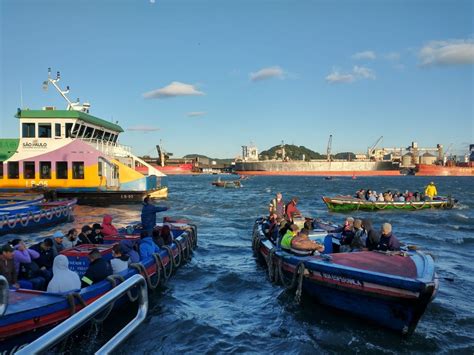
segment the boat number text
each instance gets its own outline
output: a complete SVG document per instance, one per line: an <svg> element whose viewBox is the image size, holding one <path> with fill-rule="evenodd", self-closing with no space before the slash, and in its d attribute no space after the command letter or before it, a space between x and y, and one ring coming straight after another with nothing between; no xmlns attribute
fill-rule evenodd
<svg viewBox="0 0 474 355"><path fill-rule="evenodd" d="M321 272L321 277L324 278L329 279L340 282L341 283L349 284L359 286L363 286L363 284L362 282L358 280L352 279L337 275L329 274Z"/></svg>

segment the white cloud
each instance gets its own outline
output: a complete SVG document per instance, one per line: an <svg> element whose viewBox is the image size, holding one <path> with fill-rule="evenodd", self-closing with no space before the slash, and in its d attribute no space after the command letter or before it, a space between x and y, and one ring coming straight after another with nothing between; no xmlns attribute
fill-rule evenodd
<svg viewBox="0 0 474 355"><path fill-rule="evenodd" d="M197 90L195 85L187 84L175 81L160 89L153 90L143 94L144 99L161 99L174 97L181 96L196 96L204 95L206 94L198 90Z"/></svg>
<svg viewBox="0 0 474 355"><path fill-rule="evenodd" d="M354 66L352 72L346 73L340 73L338 69L333 69L332 73L326 76L326 80L329 84L346 83L351 83L360 80L364 79L368 79L375 80L376 78L375 72L372 69L360 66Z"/></svg>
<svg viewBox="0 0 474 355"><path fill-rule="evenodd" d="M149 132L157 131L160 129L156 127L154 127L143 125L136 125L138 126L133 126L126 129L129 131L137 131L146 133Z"/></svg>
<svg viewBox="0 0 474 355"><path fill-rule="evenodd" d="M374 60L376 59L376 55L375 52L371 51L362 51L364 52L359 52L352 55L352 58L358 60L363 60L365 59L370 60Z"/></svg>
<svg viewBox="0 0 474 355"><path fill-rule="evenodd" d="M391 52L384 55L384 58L390 61L399 61L401 56L400 57L400 53L396 52Z"/></svg>
<svg viewBox="0 0 474 355"><path fill-rule="evenodd" d="M282 79L285 77L285 73L281 67L277 66L272 66L274 67L269 67L261 69L255 73L253 72L249 74L250 78L251 81L255 82L273 78L277 78Z"/></svg>
<svg viewBox="0 0 474 355"><path fill-rule="evenodd" d="M421 66L440 65L459 65L474 64L474 39L468 39L466 40L456 40L436 41L432 41L428 43L419 50L418 55Z"/></svg>
<svg viewBox="0 0 474 355"><path fill-rule="evenodd" d="M192 112L188 112L187 115L189 117L195 117L202 116L208 113L204 111L194 111Z"/></svg>

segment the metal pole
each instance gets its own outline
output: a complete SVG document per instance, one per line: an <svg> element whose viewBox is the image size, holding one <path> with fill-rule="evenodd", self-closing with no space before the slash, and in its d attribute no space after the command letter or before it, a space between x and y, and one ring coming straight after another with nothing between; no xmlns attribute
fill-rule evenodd
<svg viewBox="0 0 474 355"><path fill-rule="evenodd" d="M0 316L4 315L6 311L8 306L9 296L9 285L7 280L4 276L0 275Z"/></svg>
<svg viewBox="0 0 474 355"><path fill-rule="evenodd" d="M15 354L23 355L38 354L46 351L64 338L69 335L101 311L112 302L125 295L129 289L136 285L140 285L139 296L139 308L136 317L114 337L110 341L113 343L104 345L99 351L104 355L105 351L110 352L137 328L144 320L147 314L148 306L148 300L147 285L143 276L137 274L129 278L83 309L55 327L36 340L19 351ZM103 348L104 352L101 352Z"/></svg>

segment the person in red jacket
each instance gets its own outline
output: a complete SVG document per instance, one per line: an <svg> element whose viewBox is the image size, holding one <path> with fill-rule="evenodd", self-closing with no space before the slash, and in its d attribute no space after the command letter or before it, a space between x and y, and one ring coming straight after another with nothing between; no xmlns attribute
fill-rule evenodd
<svg viewBox="0 0 474 355"><path fill-rule="evenodd" d="M112 225L112 221L113 217L110 215L104 215L103 219L102 228L102 232L103 236L114 236L118 235L118 232L115 226Z"/></svg>
<svg viewBox="0 0 474 355"><path fill-rule="evenodd" d="M302 215L296 206L299 200L297 197L293 197L291 201L287 204L286 209L286 216L289 221L293 221L293 219L295 216Z"/></svg>

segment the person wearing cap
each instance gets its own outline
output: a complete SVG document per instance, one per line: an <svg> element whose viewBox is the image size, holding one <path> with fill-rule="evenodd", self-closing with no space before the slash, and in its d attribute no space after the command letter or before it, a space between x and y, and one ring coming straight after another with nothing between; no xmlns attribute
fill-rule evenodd
<svg viewBox="0 0 474 355"><path fill-rule="evenodd" d="M69 262L67 257L64 255L58 255L54 258L53 267L53 276L47 287L47 292L58 293L62 293L81 289L81 281L77 273L69 270L68 266Z"/></svg>
<svg viewBox="0 0 474 355"><path fill-rule="evenodd" d="M52 237L53 243L53 251L55 256L59 254L61 254L59 253L65 249L65 248L63 244L64 233L60 231L56 231L53 235L53 239Z"/></svg>
<svg viewBox="0 0 474 355"><path fill-rule="evenodd" d="M41 276L43 276L48 282L52 277L52 268L54 260L55 255L54 254L53 246L54 244L52 238L45 238L43 241L37 244L33 245L30 249L37 251L39 253L39 257L35 261L39 267L41 272Z"/></svg>
<svg viewBox="0 0 474 355"><path fill-rule="evenodd" d="M438 194L437 191L436 187L433 181L426 186L425 191L425 196L427 196L431 201Z"/></svg>
<svg viewBox="0 0 474 355"><path fill-rule="evenodd" d="M296 206L299 200L297 197L293 197L286 207L286 218L291 222L293 222L293 219L295 216L302 215Z"/></svg>
<svg viewBox="0 0 474 355"><path fill-rule="evenodd" d="M143 205L141 215L141 222L143 230L147 231L151 237L153 229L156 225L156 213L161 212L168 210L168 207L157 206L153 205L150 200L150 196L146 196L143 201Z"/></svg>
<svg viewBox="0 0 474 355"><path fill-rule="evenodd" d="M102 232L103 236L114 236L118 235L118 231L115 226L112 225L113 216L112 218L112 216L107 214L108 215L104 215L102 225Z"/></svg>
<svg viewBox="0 0 474 355"><path fill-rule="evenodd" d="M92 233L91 233L89 238L93 243L94 244L103 244L104 242L104 237L102 233L102 227L100 224L96 223L92 225Z"/></svg>
<svg viewBox="0 0 474 355"><path fill-rule="evenodd" d="M392 233L392 225L389 223L384 223L382 226L381 232L381 236L378 244L376 248L376 250L385 251L395 251L400 250L400 244L398 240Z"/></svg>
<svg viewBox="0 0 474 355"><path fill-rule="evenodd" d="M109 276L113 274L112 268L108 260L103 259L100 252L97 248L93 248L88 256L90 263L88 268L81 280L81 286L86 287L101 281L105 279Z"/></svg>
<svg viewBox="0 0 474 355"><path fill-rule="evenodd" d="M4 276L7 280L10 286L14 288L19 288L20 286L17 281L17 273L15 269L14 260L14 249L10 244L6 244L1 247L0 264L0 275Z"/></svg>
<svg viewBox="0 0 474 355"><path fill-rule="evenodd" d="M91 240L90 236L92 232L92 228L88 225L84 225L81 230L81 232L78 236L78 240L76 244L76 245L87 244L93 244L92 240Z"/></svg>

